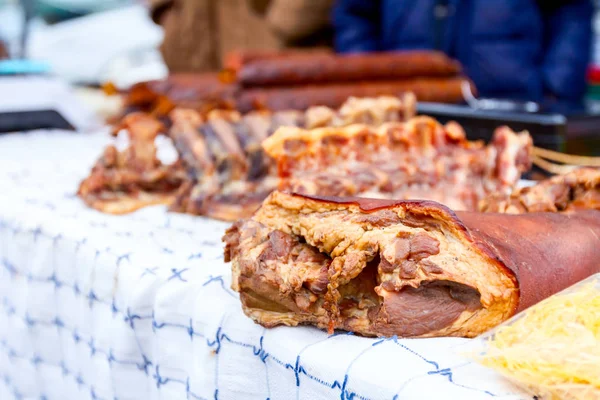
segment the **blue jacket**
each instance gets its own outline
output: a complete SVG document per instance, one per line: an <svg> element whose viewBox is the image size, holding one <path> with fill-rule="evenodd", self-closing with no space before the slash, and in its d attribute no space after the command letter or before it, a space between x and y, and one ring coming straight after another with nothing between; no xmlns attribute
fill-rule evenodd
<svg viewBox="0 0 600 400"><path fill-rule="evenodd" d="M541 101L546 97L554 97L562 101L578 101L585 93L587 68L591 55L593 6L590 0L339 0L334 9L335 45L338 52L355 52L418 49L438 49L461 62L467 75L475 82L481 96Z"/></svg>

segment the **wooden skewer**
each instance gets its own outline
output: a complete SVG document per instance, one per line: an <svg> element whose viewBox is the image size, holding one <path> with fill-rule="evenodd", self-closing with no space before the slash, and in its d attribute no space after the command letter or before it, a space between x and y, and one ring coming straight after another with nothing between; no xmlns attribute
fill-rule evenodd
<svg viewBox="0 0 600 400"><path fill-rule="evenodd" d="M592 157L572 155L566 154L545 149L537 147L533 147L533 153L534 157L540 158L544 158L553 161L571 165L572 166L589 166L600 167L600 157Z"/></svg>
<svg viewBox="0 0 600 400"><path fill-rule="evenodd" d="M550 162L539 157L534 155L532 159L533 164L544 170L553 174L558 174L560 175L568 173L580 167L576 165L561 165Z"/></svg>

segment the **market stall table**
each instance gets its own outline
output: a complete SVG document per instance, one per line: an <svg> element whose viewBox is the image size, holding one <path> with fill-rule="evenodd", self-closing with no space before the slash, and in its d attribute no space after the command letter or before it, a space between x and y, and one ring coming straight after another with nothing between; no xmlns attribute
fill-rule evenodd
<svg viewBox="0 0 600 400"><path fill-rule="evenodd" d="M223 262L221 237L228 224L199 217L167 213L164 207L152 207L127 216L108 216L89 209L75 196L77 186L109 139L105 133L85 135L58 131L0 136L0 364L0 399L9 399L308 399L327 398L356 399L530 399L496 374L462 357L469 349L470 340L455 338L402 340L397 338L364 338L340 332L332 336L311 327L265 329L249 320L242 312L237 293L230 290L230 267Z"/></svg>

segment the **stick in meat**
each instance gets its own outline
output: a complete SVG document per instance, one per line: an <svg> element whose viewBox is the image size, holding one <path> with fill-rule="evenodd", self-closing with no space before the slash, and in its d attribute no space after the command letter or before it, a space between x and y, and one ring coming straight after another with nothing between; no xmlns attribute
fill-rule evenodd
<svg viewBox="0 0 600 400"><path fill-rule="evenodd" d="M600 270L600 212L595 210L579 211L569 215L557 213L535 213L516 215L455 212L437 203L426 201L398 201L346 198L310 197L274 191L252 218L235 223L225 234L225 259L232 262L233 280L232 287L239 292L244 312L255 321L265 326L310 324L327 330L341 329L369 336L431 337L444 336L473 337L499 324L518 312Z"/></svg>

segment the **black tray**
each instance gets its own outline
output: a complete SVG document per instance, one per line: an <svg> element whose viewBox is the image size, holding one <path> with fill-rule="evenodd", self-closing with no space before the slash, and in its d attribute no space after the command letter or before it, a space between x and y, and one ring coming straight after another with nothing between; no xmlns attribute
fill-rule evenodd
<svg viewBox="0 0 600 400"><path fill-rule="evenodd" d="M34 111L0 112L0 133L19 132L41 129L57 129L74 131L75 129L60 113L54 110L38 110Z"/></svg>
<svg viewBox="0 0 600 400"><path fill-rule="evenodd" d="M562 112L546 112L534 113L487 110L477 110L468 106L431 103L418 103L418 114L430 115L443 123L453 120L461 124L464 128L469 139L474 140L478 139L489 140L495 128L506 125L516 131L528 130L531 135L536 146L572 154L595 156L600 156L600 111L587 108L579 108L569 109Z"/></svg>

